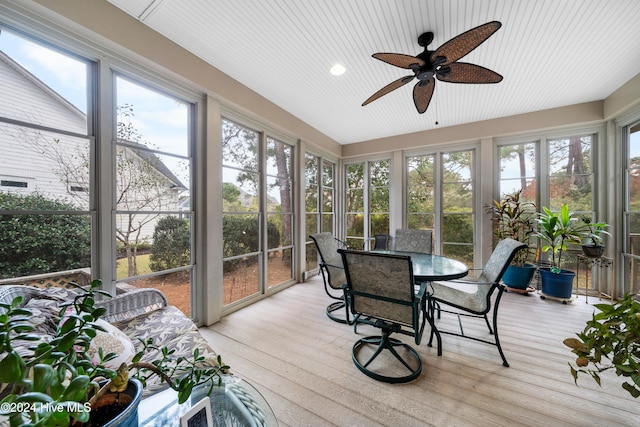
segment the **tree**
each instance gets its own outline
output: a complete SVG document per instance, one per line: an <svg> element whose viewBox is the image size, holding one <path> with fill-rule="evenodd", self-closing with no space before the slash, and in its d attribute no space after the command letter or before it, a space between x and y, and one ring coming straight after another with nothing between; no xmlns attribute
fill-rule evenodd
<svg viewBox="0 0 640 427"><path fill-rule="evenodd" d="M238 202L239 197L241 193L237 186L232 183L224 182L222 189L222 195L223 201L229 204L234 204Z"/></svg>
<svg viewBox="0 0 640 427"><path fill-rule="evenodd" d="M91 235L90 220L87 215L61 214L14 214L2 214L0 218L0 235L4 241L0 248L0 279L87 267L90 263L91 247ZM66 201L49 199L38 193L23 195L0 192L0 209L6 210L57 211L70 211L77 210L74 205Z"/></svg>
<svg viewBox="0 0 640 427"><path fill-rule="evenodd" d="M134 107L128 103L118 107L117 136L118 142L122 144L116 146L116 209L128 213L116 216L116 238L124 250L127 258L129 277L137 275L137 252L139 244L147 237L142 234L144 227L156 220L158 216L155 212L160 211L177 200L178 193L184 189L160 171L168 169L157 156L144 148L150 145L133 125ZM90 188L90 162L88 145L71 139L48 138L39 130L21 129L12 135L15 140L31 148L38 154L50 160L54 171L65 185L68 197L79 207L89 206L89 193L85 190ZM73 191L79 188L84 191Z"/></svg>
<svg viewBox="0 0 640 427"><path fill-rule="evenodd" d="M258 173L259 167L260 133L224 119L222 127L222 147L225 166L235 174L235 182L224 182L222 187L225 216L223 222L223 233L225 241L225 257L258 251L262 249L258 247L263 223L258 225L259 197L262 186ZM277 189L279 196L279 201L274 197L267 197L267 209L270 215L267 219L267 236L269 248L275 248L292 241L291 218L292 207L291 176L291 150L289 146L276 140L267 138L265 157L275 168L275 173L270 172L269 189ZM276 226L277 234L271 229ZM240 229L244 232L238 235Z"/></svg>
<svg viewBox="0 0 640 427"><path fill-rule="evenodd" d="M134 147L144 147L150 145L135 128L132 122L134 116L133 105L125 104L118 107L117 135L118 141L128 145L120 145L116 147L116 205L118 210L129 212L119 216L116 227L116 238L124 247L128 264L128 277L137 275L137 252L143 228L157 219L158 212L177 199L177 193L184 189L179 187L178 183L170 182L160 171L166 168L158 157L148 151Z"/></svg>

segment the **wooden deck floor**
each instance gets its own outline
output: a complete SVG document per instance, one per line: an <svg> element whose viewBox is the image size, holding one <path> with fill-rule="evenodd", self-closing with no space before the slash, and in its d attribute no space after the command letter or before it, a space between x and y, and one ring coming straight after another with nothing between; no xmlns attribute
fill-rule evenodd
<svg viewBox="0 0 640 427"><path fill-rule="evenodd" d="M562 344L562 340L580 331L595 309L581 298L566 305L533 295L505 294L500 309L500 335L504 350L511 367L503 368L496 347L443 335L443 355L438 357L435 348L427 347L425 339L417 348L422 358L424 373L414 382L402 385L379 383L360 373L351 360L351 347L358 338L351 327L328 320L323 310L330 301L324 293L321 278L315 277L308 282L295 285L273 296L227 316L218 323L200 330L238 376L251 382L268 400L281 426L472 426L640 426L640 401L630 397L614 374L603 376L603 388L589 378L582 378L576 387L569 372L568 362L573 360L573 354ZM374 332L374 328L363 326L358 331L361 336ZM456 323L455 318L442 318L442 326ZM466 332L481 331L467 321ZM590 304L600 302L596 297L589 297Z"/></svg>

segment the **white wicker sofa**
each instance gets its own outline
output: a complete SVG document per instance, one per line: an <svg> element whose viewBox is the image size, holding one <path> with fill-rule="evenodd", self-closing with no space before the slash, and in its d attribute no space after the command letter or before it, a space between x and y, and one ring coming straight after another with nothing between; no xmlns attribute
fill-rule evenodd
<svg viewBox="0 0 640 427"><path fill-rule="evenodd" d="M195 348L199 349L200 355L204 356L207 364L216 367L216 353L202 336L193 322L176 307L168 305L166 298L160 291L151 288L133 290L119 294L116 297L97 303L108 310L103 318L125 334L131 341L137 352L144 346L138 339L146 340L151 337L155 346L160 348L165 346L170 350L175 350L174 357L183 356L190 359ZM8 304L17 296L23 296L22 306L31 310L33 314L30 319L35 334L41 336L44 341L52 334L60 321L59 303L73 299L74 290L60 287L40 288L21 285L15 286L0 286L0 302ZM142 397L146 397L166 387L166 383L160 383L158 376L152 376L147 383ZM159 357L159 349L146 352L142 360L151 362Z"/></svg>

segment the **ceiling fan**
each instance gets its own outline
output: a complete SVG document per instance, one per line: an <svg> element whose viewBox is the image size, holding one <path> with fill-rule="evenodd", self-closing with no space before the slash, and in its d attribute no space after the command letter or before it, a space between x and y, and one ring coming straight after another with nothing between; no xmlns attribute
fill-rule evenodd
<svg viewBox="0 0 640 427"><path fill-rule="evenodd" d="M469 30L455 37L442 45L434 51L429 50L427 46L433 41L434 36L433 32L426 32L419 36L418 44L425 48L423 52L415 56L393 53L376 53L371 56L377 59L400 68L411 69L414 74L403 77L383 87L366 100L361 106L364 106L417 78L418 80L413 90L413 98L417 111L421 114L425 112L429 105L434 91L436 78L441 81L453 83L467 83L478 84L497 83L504 79L501 75L484 67L473 64L458 61L477 47L497 31L503 25L497 21L492 21Z"/></svg>

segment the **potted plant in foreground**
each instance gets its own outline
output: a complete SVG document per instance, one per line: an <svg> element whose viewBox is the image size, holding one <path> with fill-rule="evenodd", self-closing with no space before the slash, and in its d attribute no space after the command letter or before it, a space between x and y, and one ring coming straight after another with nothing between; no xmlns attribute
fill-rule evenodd
<svg viewBox="0 0 640 427"><path fill-rule="evenodd" d="M72 425L90 422L101 425L104 421L96 422L97 410L101 405L98 401L109 393L118 393L117 400L125 402L125 408L116 408L116 417L113 421L120 425L137 425L137 405L140 399L141 389L149 375L159 375L177 392L179 403L185 402L196 385L208 384L210 394L215 385L221 385L221 373L230 367L223 365L219 355L217 361L218 366L203 366L204 359L196 348L190 361L183 357L173 358L171 350L154 346L152 339L146 341L141 351L134 355L130 363L123 363L117 370L108 367L104 364L117 356L113 353L105 354L101 348L97 349L98 361L92 354L91 344L99 330L105 331L97 322L106 310L96 305L96 295L111 295L97 289L102 283L95 279L86 290L76 285L80 290L74 300L61 304L59 315L61 320L50 340L44 340L39 336L32 333L34 328L28 322L31 311L20 307L22 297L16 297L11 304L1 304L0 319L0 382L5 396L0 403L1 415L8 416L11 426L39 426ZM150 363L141 362L142 355L150 349L159 350L160 358ZM32 343L27 352L24 343ZM127 396L125 390L132 392L133 396ZM133 378L127 378L131 370Z"/></svg>
<svg viewBox="0 0 640 427"><path fill-rule="evenodd" d="M529 245L526 249L519 251L501 279L510 289L528 291L530 282L536 270L536 266L527 262L532 253L530 241L534 233L536 214L536 207L535 203L521 200L522 189L510 194L506 194L502 200L493 200L491 205L486 206L486 210L491 214L494 237L498 240L510 238Z"/></svg>
<svg viewBox="0 0 640 427"><path fill-rule="evenodd" d="M537 219L538 229L535 234L544 243L541 248L542 252L551 252L551 268L540 268L542 295L563 299L571 299L572 289L575 272L561 269L563 253L567 250L567 243L573 243L580 244L583 229L580 223L565 203L558 212L553 212L547 207L543 207L543 211Z"/></svg>
<svg viewBox="0 0 640 427"><path fill-rule="evenodd" d="M583 235L585 239L582 245L582 249L585 256L595 258L601 257L604 252L605 247L602 243L602 235L611 235L604 229L610 226L608 223L602 222L592 222L591 217L587 216L583 216L581 219L584 224L584 228Z"/></svg>
<svg viewBox="0 0 640 427"><path fill-rule="evenodd" d="M594 305L601 312L593 315L582 332L576 334L578 338L568 338L563 341L577 357L575 362L576 368L569 364L576 385L579 373L590 375L601 386L601 379L600 374L605 371L612 370L623 379L622 388L629 392L635 398L640 397L640 302L628 294L614 305L604 304Z"/></svg>

